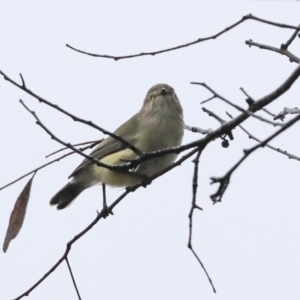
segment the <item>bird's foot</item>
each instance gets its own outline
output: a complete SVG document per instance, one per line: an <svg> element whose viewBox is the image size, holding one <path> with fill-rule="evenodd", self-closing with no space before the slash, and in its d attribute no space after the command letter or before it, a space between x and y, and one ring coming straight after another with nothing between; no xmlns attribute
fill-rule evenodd
<svg viewBox="0 0 300 300"><path fill-rule="evenodd" d="M104 206L102 210L100 211L102 212L99 212L97 211L98 214L101 214L104 219L110 215L113 215L113 212L109 210L108 206Z"/></svg>

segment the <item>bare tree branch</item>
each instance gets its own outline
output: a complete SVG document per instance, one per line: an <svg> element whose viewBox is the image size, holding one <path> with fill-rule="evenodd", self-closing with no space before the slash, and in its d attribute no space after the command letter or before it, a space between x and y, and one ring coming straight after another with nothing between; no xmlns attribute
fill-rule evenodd
<svg viewBox="0 0 300 300"><path fill-rule="evenodd" d="M215 39L236 27L245 21L252 20L264 23L270 25L283 28L292 29L297 29L297 26L295 26L274 22L270 21L260 18L254 16L250 14L244 16L238 21L229 26L217 33L211 36L203 38L198 38L197 40L184 44L165 49L151 52L144 52L137 54L126 55L122 56L118 56L99 54L92 53L80 50L68 44L65 46L77 52L90 56L103 58L112 59L116 61L123 59L127 59L132 58L144 56L153 56L164 53L177 50L191 46L205 41Z"/></svg>
<svg viewBox="0 0 300 300"><path fill-rule="evenodd" d="M298 25L298 26L295 30L291 37L288 39L286 43L281 45L281 49L288 49L288 47L289 47L296 37L300 30L300 25Z"/></svg>
<svg viewBox="0 0 300 300"><path fill-rule="evenodd" d="M253 147L249 149L244 150L244 154L242 158L222 177L217 177L219 178L213 177L210 179L212 180L211 184L218 183L219 183L219 187L217 191L217 192L210 196L214 204L218 202L221 202L223 196L230 182L230 179L232 174L241 164L249 155L259 148L262 147L266 146L268 142L269 142L274 138L290 127L295 123L300 120L300 115L297 116L288 122L281 128L269 137L264 140Z"/></svg>
<svg viewBox="0 0 300 300"><path fill-rule="evenodd" d="M296 106L296 108L286 108L286 107L282 110L284 111L279 112L278 114L274 116L274 120L281 119L283 120L286 115L289 114L299 114L300 112L300 108L299 110Z"/></svg>
<svg viewBox="0 0 300 300"><path fill-rule="evenodd" d="M226 122L224 120L213 112L209 110L204 107L201 109L208 114L210 116L214 118L219 122L220 122L221 126L222 125Z"/></svg>
<svg viewBox="0 0 300 300"><path fill-rule="evenodd" d="M257 43L250 39L251 40L246 40L245 43L251 47L252 46L258 47L258 48L262 49L267 50L281 54L288 57L290 61L290 62L294 62L298 64L300 63L300 58L296 56L288 50L286 49L277 48L275 47L263 44Z"/></svg>
<svg viewBox="0 0 300 300"><path fill-rule="evenodd" d="M199 150L194 160L193 161L195 165L194 166L194 172L192 186L193 195L192 198L192 202L190 212L188 218L189 216L189 232L188 247L191 251L197 260L204 271L213 289L214 293L216 293L216 290L210 277L204 265L197 254L193 248L192 241L193 222L193 218L194 210L197 209L201 210L203 209L196 204L196 200L198 184L198 173L199 159L202 152L202 150Z"/></svg>
<svg viewBox="0 0 300 300"><path fill-rule="evenodd" d="M79 300L81 300L81 297L76 283L71 267L67 256L65 259L70 275L75 289Z"/></svg>
<svg viewBox="0 0 300 300"><path fill-rule="evenodd" d="M0 73L4 78L6 80L27 93L38 100L38 101L47 105L57 110L71 118L76 122L79 122L85 124L102 132L102 133L110 136L121 142L134 152L139 155L142 154L142 151L138 149L133 145L123 138L102 128L91 121L87 121L72 114L47 100L39 96L27 88L25 84L21 85L16 82L10 78L3 72L0 69ZM22 76L22 81L24 84L24 80Z"/></svg>
<svg viewBox="0 0 300 300"><path fill-rule="evenodd" d="M244 94L247 98L246 101L249 105L253 105L251 104L255 101L252 97L252 96L249 95L243 87L240 87L240 89ZM273 117L276 115L274 114L265 108L262 108L262 112L263 111L267 114ZM268 121L269 123L269 120Z"/></svg>
<svg viewBox="0 0 300 300"><path fill-rule="evenodd" d="M291 36L287 41L286 43L282 44L281 44L280 48L278 48L271 46L254 42L250 39L245 42L249 47L253 46L258 47L261 49L268 50L274 52L279 53L289 58L290 62L300 63L300 58L296 56L288 50L288 48L294 40L299 32L300 30L300 24L297 28L296 26L294 33Z"/></svg>
<svg viewBox="0 0 300 300"><path fill-rule="evenodd" d="M0 191L15 183L24 178L42 169L54 163L54 162L58 162L62 159L75 153L76 153L75 151L71 151L62 156L47 163L27 173L7 184L1 187L0 186ZM87 150L87 149L91 148L91 145L78 149L81 151Z"/></svg>
<svg viewBox="0 0 300 300"><path fill-rule="evenodd" d="M294 159L300 161L300 157L299 157L279 148L274 147L268 144L266 144L265 147L267 147L277 152L286 156L290 159ZM243 130L241 131L243 131L248 135L249 139L252 139L260 143L261 143L261 140L260 140L254 136L241 125L238 126ZM234 118L227 112L226 112L228 116L232 119Z"/></svg>
<svg viewBox="0 0 300 300"><path fill-rule="evenodd" d="M253 97L249 95L243 87L240 87L240 89L244 95L250 99L252 103L254 101L256 101L252 98ZM247 100L245 101L249 104L247 101Z"/></svg>
<svg viewBox="0 0 300 300"><path fill-rule="evenodd" d="M19 74L22 82L22 87L25 88L26 88L26 85L23 77L21 73Z"/></svg>
<svg viewBox="0 0 300 300"><path fill-rule="evenodd" d="M262 112L263 111L270 116L273 117L276 115L274 114L265 108L262 108Z"/></svg>
<svg viewBox="0 0 300 300"><path fill-rule="evenodd" d="M216 114L210 110L209 110L204 107L201 109L208 114L210 116L214 118L222 125L225 123L226 123L223 119ZM222 145L225 149L226 148L229 146L229 142L226 139L226 134L225 136L221 136L222 140L223 139ZM228 133L228 138L229 136L230 140L233 140L234 138L232 133L231 131Z"/></svg>
<svg viewBox="0 0 300 300"><path fill-rule="evenodd" d="M85 158L89 159L89 160L97 165L108 169L111 170L115 169L115 167L110 165L105 164L101 162L97 159L89 155L88 155L74 147L72 144L68 143L66 143L57 137L42 123L38 117L35 112L30 110L20 98L20 102L23 106L36 120L36 124L38 125L48 133L52 139L65 146L70 149L79 154Z"/></svg>
<svg viewBox="0 0 300 300"><path fill-rule="evenodd" d="M99 143L104 140L103 139L97 140L85 142L74 144L71 146L79 146L88 144L90 145L89 148L92 148L99 144ZM59 149L51 153L44 157L47 158L60 152L65 150L69 149L68 147L64 147L64 148Z"/></svg>
<svg viewBox="0 0 300 300"><path fill-rule="evenodd" d="M213 97L210 98L211 100L215 98L215 99L219 99L223 101L231 106L235 108L239 111L249 114L249 116L253 116L252 117L264 122L270 124L274 126L281 126L284 124L280 123L274 122L264 118L261 116L259 116L248 110L246 110L230 101L224 97L219 94L209 86L205 83L195 82L191 82L191 84L198 85L202 86L208 90L213 94ZM246 100L249 105L250 106L255 102L253 98L250 97ZM202 110L208 113L209 111L209 115L216 118L215 114L211 112L204 108ZM245 92L244 89L240 89L244 92ZM248 99L251 101L247 101ZM207 102L207 99L206 101L203 102ZM220 119L219 122L221 122Z"/></svg>

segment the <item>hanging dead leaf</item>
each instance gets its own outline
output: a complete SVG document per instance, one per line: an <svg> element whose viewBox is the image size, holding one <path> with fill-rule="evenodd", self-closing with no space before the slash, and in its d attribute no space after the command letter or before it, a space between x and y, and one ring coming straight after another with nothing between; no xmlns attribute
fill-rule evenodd
<svg viewBox="0 0 300 300"><path fill-rule="evenodd" d="M30 192L33 179L35 175L35 172L32 177L28 182L20 194L11 213L9 223L4 242L3 247L3 251L6 252L11 241L13 239L17 236L23 224L26 212L28 201L30 196Z"/></svg>

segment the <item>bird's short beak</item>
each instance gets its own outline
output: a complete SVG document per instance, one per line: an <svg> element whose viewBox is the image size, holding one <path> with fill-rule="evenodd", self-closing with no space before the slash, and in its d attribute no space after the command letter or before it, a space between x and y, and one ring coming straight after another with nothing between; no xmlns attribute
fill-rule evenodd
<svg viewBox="0 0 300 300"><path fill-rule="evenodd" d="M166 93L166 89L163 87L161 90L162 95L165 95Z"/></svg>

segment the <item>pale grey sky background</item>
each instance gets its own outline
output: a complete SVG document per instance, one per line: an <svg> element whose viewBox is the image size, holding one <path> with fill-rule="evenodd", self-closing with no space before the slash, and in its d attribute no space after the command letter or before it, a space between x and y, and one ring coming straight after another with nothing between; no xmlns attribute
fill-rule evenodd
<svg viewBox="0 0 300 300"><path fill-rule="evenodd" d="M139 110L147 90L156 83L168 83L174 87L182 103L186 124L205 128L216 128L220 124L202 112L200 102L211 95L202 88L190 85L190 81L203 81L234 102L245 107L244 97L238 87L244 87L255 99L268 94L286 79L297 66L281 55L245 46L246 39L277 46L289 39L291 30L277 28L253 21L248 21L220 38L177 51L156 56L117 61L89 57L75 52L65 47L66 42L83 50L105 54L122 55L162 49L214 34L249 13L271 20L295 25L299 24L299 3L294 1L131 1L5 1L0 10L1 43L0 52L0 69L19 82L19 73L23 74L28 87L40 95L79 116L91 120L111 131ZM82 299L192 299L218 300L263 299L300 299L299 186L299 162L267 149L261 149L247 159L234 175L221 204L213 205L209 197L218 187L209 185L211 176L221 176L242 156L242 150L254 144L238 128L234 133L235 139L228 149L221 148L219 139L211 144L201 156L197 202L205 211L196 211L194 221L194 247L204 263L217 289L215 295L203 271L187 247L188 233L188 214L191 202L193 165L191 160L151 184L124 199L115 209L115 215L103 221L74 245L69 257ZM71 207L60 212L47 204L52 195L67 182L67 177L81 161L81 157L74 155L39 172L34 180L27 216L21 233L11 244L6 254L0 253L0 299L12 299L25 291L39 279L61 256L68 241L91 222L101 207L101 187L92 188L80 195ZM74 122L58 112L37 101L0 78L0 137L1 141L0 186L46 162L45 155L59 148L59 144L50 139L18 102L21 97L52 131L67 142L80 142L103 137L98 131ZM66 265L63 263L49 278L31 293L28 299L77 299ZM0 242L4 239L10 213L17 197L29 178L0 192ZM300 156L299 123L273 141L273 145ZM290 91L268 108L278 113L282 108L299 106L299 80ZM256 120L249 120L243 125L260 139L266 137L276 129ZM237 111L215 99L205 106L226 119L225 110L237 116ZM108 193L109 202L113 201L123 190L111 188ZM184 143L199 138L197 134L185 132ZM299 42L298 37L290 49L299 55Z"/></svg>

